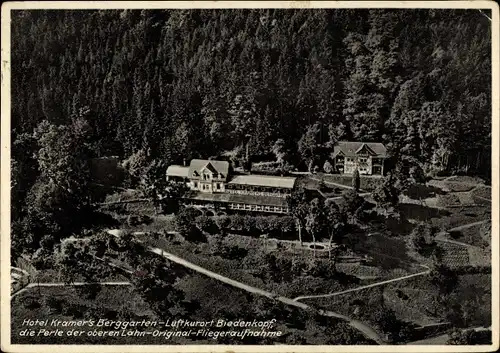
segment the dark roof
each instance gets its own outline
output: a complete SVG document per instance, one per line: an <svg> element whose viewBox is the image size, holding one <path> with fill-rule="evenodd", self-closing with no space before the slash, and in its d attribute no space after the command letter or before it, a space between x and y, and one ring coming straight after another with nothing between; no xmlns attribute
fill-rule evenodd
<svg viewBox="0 0 500 353"><path fill-rule="evenodd" d="M293 189L296 179L295 177L281 177L277 176L257 175L238 175L233 178L228 184L248 185L255 186L264 186L269 187L284 188Z"/></svg>
<svg viewBox="0 0 500 353"><path fill-rule="evenodd" d="M349 157L353 157L358 155L361 152L365 150L370 154L376 157L387 157L387 150L385 146L381 143L377 142L356 142L340 141L334 146L334 150L331 156L336 157L339 153Z"/></svg>
<svg viewBox="0 0 500 353"><path fill-rule="evenodd" d="M204 201L209 201L229 203L256 204L254 205L282 206L286 207L288 204L286 199L282 197L262 196L249 195L245 195L225 193L216 193L212 194L206 193L199 193L189 198L190 199Z"/></svg>
<svg viewBox="0 0 500 353"><path fill-rule="evenodd" d="M222 174L223 180L227 178L229 171L229 162L225 161L213 160L208 160L194 159L190 161L189 172L189 178L197 179L202 170L205 168L209 169L211 172L215 172L221 174ZM193 173L196 171L198 174L198 176L194 176Z"/></svg>

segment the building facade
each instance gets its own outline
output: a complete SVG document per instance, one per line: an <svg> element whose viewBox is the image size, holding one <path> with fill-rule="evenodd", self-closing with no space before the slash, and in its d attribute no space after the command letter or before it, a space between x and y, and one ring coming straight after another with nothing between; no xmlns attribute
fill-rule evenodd
<svg viewBox="0 0 500 353"><path fill-rule="evenodd" d="M167 170L167 180L171 181L184 182L195 193L188 198L183 199L185 204L196 207L209 207L219 209L242 211L285 214L289 212L286 196L290 195L295 186L296 178L259 175L234 175L229 162L224 161L193 159L189 166L171 165Z"/></svg>
<svg viewBox="0 0 500 353"><path fill-rule="evenodd" d="M330 155L335 171L341 174L352 174L357 169L360 174L369 175L384 175L384 160L388 157L386 148L382 143L370 142L352 142L342 141L337 143L332 154Z"/></svg>

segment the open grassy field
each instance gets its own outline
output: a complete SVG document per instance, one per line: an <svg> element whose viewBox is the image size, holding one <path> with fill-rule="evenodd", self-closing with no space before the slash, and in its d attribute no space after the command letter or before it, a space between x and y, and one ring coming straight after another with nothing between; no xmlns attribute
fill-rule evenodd
<svg viewBox="0 0 500 353"><path fill-rule="evenodd" d="M457 241L461 242L480 247L484 247L488 245L488 244L483 238L480 233L482 224L477 224L470 227L464 228L460 230L451 232L449 233L451 238Z"/></svg>

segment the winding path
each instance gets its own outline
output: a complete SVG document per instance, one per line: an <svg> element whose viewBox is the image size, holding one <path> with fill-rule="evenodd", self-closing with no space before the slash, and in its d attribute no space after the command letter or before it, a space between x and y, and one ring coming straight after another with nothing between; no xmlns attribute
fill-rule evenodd
<svg viewBox="0 0 500 353"><path fill-rule="evenodd" d="M280 301L285 304L307 310L315 310L321 315L330 317L334 317L347 322L352 327L363 333L365 336L379 344L386 344L385 338L374 329L368 325L360 321L338 313L321 309L317 309L311 306L277 294L255 287L246 284L229 278L214 272L167 252L162 249L148 246L148 250L178 264L209 277L234 287L257 295L264 296L271 299ZM109 230L108 233L115 236L119 236L120 232L119 230Z"/></svg>
<svg viewBox="0 0 500 353"><path fill-rule="evenodd" d="M296 301L307 299L311 299L331 297L361 290L375 287L411 278L428 274L430 272L430 268L428 270L421 272L392 279L379 282L350 289L336 292L332 293L318 295L304 296L300 296L293 299Z"/></svg>
<svg viewBox="0 0 500 353"><path fill-rule="evenodd" d="M317 295L303 296L299 296L293 299L296 301L307 299L323 298L327 297L331 297L339 295L357 291L382 285L407 279L418 276L426 275L431 271L429 267L425 265L419 264L418 265L427 269L421 272L392 279L379 282L346 290L330 293ZM476 246L455 241L444 237L445 232L436 234L436 240L444 242L447 242L468 247L474 247ZM488 222L490 220L483 220L474 222L453 228L447 230L446 232L450 232L457 231L468 228Z"/></svg>
<svg viewBox="0 0 500 353"><path fill-rule="evenodd" d="M483 220L471 223L470 223L453 228L447 230L447 232L451 232L460 231L460 230L468 228L485 223L490 222L490 220Z"/></svg>

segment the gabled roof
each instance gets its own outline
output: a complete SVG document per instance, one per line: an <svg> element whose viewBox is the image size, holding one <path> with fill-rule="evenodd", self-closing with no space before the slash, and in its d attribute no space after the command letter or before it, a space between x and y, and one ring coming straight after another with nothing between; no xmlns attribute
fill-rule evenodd
<svg viewBox="0 0 500 353"><path fill-rule="evenodd" d="M262 186L271 187L286 188L291 189L294 187L296 179L295 177L284 177L261 175L240 175L235 177L228 183L231 184L247 185L256 186Z"/></svg>
<svg viewBox="0 0 500 353"><path fill-rule="evenodd" d="M167 176L171 176L182 177L187 178L189 174L189 167L186 167L178 165L170 165L167 169L166 174L167 172Z"/></svg>
<svg viewBox="0 0 500 353"><path fill-rule="evenodd" d="M206 164L200 171L207 170L211 171L210 172L214 174L218 174L219 173L211 163L210 162Z"/></svg>
<svg viewBox="0 0 500 353"><path fill-rule="evenodd" d="M364 150L366 150L375 157L387 157L387 150L385 146L381 143L377 142L358 142L340 141L334 146L334 150L330 157L336 157L340 153L348 157L353 157L357 155Z"/></svg>
<svg viewBox="0 0 500 353"><path fill-rule="evenodd" d="M222 174L223 179L227 178L229 171L229 162L225 161L211 160L193 159L190 163L188 176L193 179L193 171L197 171L199 176L202 169L206 167L214 173ZM194 178L198 178L195 175Z"/></svg>
<svg viewBox="0 0 500 353"><path fill-rule="evenodd" d="M360 152L366 151L371 155L376 155L376 153L365 143L363 143L356 151L355 153L358 154L362 153Z"/></svg>

